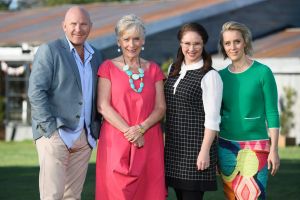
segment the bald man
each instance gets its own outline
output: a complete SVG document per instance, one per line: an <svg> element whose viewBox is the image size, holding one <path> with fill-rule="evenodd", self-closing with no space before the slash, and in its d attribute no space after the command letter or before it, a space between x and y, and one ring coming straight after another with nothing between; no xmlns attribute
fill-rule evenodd
<svg viewBox="0 0 300 200"><path fill-rule="evenodd" d="M28 94L32 110L32 122L33 138L35 139L39 160L40 168L39 179L40 199L44 200L81 199L81 194L87 171L88 165L92 150L96 145L96 141L99 135L100 123L101 117L96 110L96 100L97 70L102 61L100 53L86 42L91 29L92 25L88 12L82 8L76 6L69 9L66 13L62 26L65 33L65 37L56 40L40 46L35 56L29 81L29 89Z"/></svg>

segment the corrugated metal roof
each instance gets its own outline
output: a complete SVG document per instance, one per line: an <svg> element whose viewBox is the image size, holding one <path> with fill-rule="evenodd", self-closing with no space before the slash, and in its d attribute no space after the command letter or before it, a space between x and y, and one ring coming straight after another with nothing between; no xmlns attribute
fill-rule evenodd
<svg viewBox="0 0 300 200"><path fill-rule="evenodd" d="M227 0L175 0L145 0L132 3L98 3L83 5L90 13L93 23L93 28L89 38L91 40L104 36L110 35L114 32L114 27L118 19L122 16L129 13L134 13L143 18L147 25L156 22L161 21L183 15L187 13L194 13L203 8L212 7L218 4L223 7L223 3L228 3ZM24 10L16 12L0 12L0 46L18 44L25 42L33 44L38 44L52 40L62 36L63 32L61 27L61 23L64 17L66 10L73 5L64 5L57 7L47 7ZM254 41L255 57L289 57L294 56L299 57L300 53L300 29L287 29Z"/></svg>
<svg viewBox="0 0 300 200"><path fill-rule="evenodd" d="M298 61L300 57L300 28L287 28L287 29L279 31L279 32L265 36L259 39L256 39L253 43L254 52L253 57L258 59L265 58L276 58L295 57ZM231 62L227 59L226 61L221 61L223 60L220 55L214 55L215 60L216 58L216 64L217 62L216 68L218 68L218 64L222 62L224 63L224 66L230 63ZM278 63L279 66L283 65L283 63ZM291 64L293 59L290 59ZM293 65L298 67L300 66L298 65Z"/></svg>
<svg viewBox="0 0 300 200"><path fill-rule="evenodd" d="M289 28L274 34L265 37L257 40L254 43L254 57L262 58L265 57L300 57L300 28Z"/></svg>
<svg viewBox="0 0 300 200"><path fill-rule="evenodd" d="M158 1L140 1L132 3L98 3L83 5L90 13L93 23L93 28L88 39L93 39L113 32L115 24L120 17L126 14L134 13L143 18L146 23L148 23L177 15L183 13L190 12L199 8L213 5L226 1L224 0L187 0L183 1L179 0L162 0ZM66 10L73 5L65 5L57 7L51 7L31 9L15 12L0 12L0 44L12 44L25 42L37 44L55 39L63 35L61 24Z"/></svg>

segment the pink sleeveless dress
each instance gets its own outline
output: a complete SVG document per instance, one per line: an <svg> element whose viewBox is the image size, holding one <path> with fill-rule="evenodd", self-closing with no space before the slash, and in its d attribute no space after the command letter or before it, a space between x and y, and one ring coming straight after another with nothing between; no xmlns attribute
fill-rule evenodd
<svg viewBox="0 0 300 200"><path fill-rule="evenodd" d="M101 128L98 146L96 164L96 200L165 200L167 193L165 184L164 163L164 154L163 137L160 122L148 129L144 136L145 140L145 144L142 148L138 148L126 140L122 133L108 122L104 120ZM111 105L130 126L138 124L142 122L150 115L154 108L155 100L155 83L165 78L159 66L152 61L149 68L145 70L144 77L144 87L142 93L136 93L130 88L129 79L125 72L116 67L110 60L106 60L100 67L98 73L98 77L109 79L111 83ZM139 88L139 80L135 81L136 88Z"/></svg>

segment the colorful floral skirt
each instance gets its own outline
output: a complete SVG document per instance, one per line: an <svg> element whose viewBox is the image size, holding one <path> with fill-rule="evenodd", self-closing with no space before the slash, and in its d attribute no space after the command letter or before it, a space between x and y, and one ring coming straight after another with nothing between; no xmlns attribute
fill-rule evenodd
<svg viewBox="0 0 300 200"><path fill-rule="evenodd" d="M230 200L247 200L266 199L266 188L268 176L268 169L267 160L270 148L269 140L241 141L232 141L220 138L219 137L218 158L218 165L221 176L223 181L223 185L225 196Z"/></svg>

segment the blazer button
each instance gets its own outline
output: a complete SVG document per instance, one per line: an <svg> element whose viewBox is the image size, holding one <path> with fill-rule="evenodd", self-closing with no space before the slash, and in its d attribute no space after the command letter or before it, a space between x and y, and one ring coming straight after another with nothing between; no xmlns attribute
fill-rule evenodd
<svg viewBox="0 0 300 200"><path fill-rule="evenodd" d="M84 103L80 102L79 101L79 105L82 105Z"/></svg>
<svg viewBox="0 0 300 200"><path fill-rule="evenodd" d="M80 118L80 115L76 115L76 118Z"/></svg>

